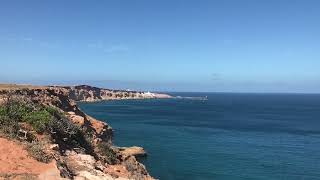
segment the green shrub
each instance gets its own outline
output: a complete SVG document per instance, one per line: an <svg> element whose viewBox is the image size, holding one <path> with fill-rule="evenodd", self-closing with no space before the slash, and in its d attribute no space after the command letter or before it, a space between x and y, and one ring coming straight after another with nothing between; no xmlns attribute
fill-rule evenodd
<svg viewBox="0 0 320 180"><path fill-rule="evenodd" d="M41 110L35 111L34 111L27 113L23 118L23 120L30 124L34 129L36 131L40 133L44 132L46 129L48 124L53 117L51 114L44 109Z"/></svg>
<svg viewBox="0 0 320 180"><path fill-rule="evenodd" d="M8 99L4 105L3 108L4 113L8 116L13 119L20 120L22 120L24 116L33 110L32 104L29 104L23 100L22 99L8 98Z"/></svg>
<svg viewBox="0 0 320 180"><path fill-rule="evenodd" d="M0 106L0 116L2 116L6 114L5 112L5 108L2 106Z"/></svg>
<svg viewBox="0 0 320 180"><path fill-rule="evenodd" d="M48 123L53 116L44 108L34 103L29 99L18 97L8 95L5 102L0 107L0 128L2 132L7 134L10 136L14 136L18 133L19 127L19 122L26 122L32 126L37 132L44 132Z"/></svg>
<svg viewBox="0 0 320 180"><path fill-rule="evenodd" d="M6 99L5 103L0 107L0 116L5 116L5 118L2 118L2 123L0 124L3 126L7 126L11 123L7 123L3 122L3 121L10 122L14 121L15 122L26 122L32 126L34 130L40 133L44 132L47 128L48 123L53 119L54 115L54 114L58 114L58 112L55 108L51 107L48 106L44 107L38 104L33 103L30 99L18 97L8 96Z"/></svg>
<svg viewBox="0 0 320 180"><path fill-rule="evenodd" d="M51 106L46 106L42 109L44 109L53 116L58 117L63 117L64 115L64 113L63 113L56 108Z"/></svg>
<svg viewBox="0 0 320 180"><path fill-rule="evenodd" d="M117 157L116 152L112 149L110 145L104 142L100 142L102 143L99 143L97 147L98 147L99 152L102 156L106 157L106 159L107 163L111 164L115 164L117 161Z"/></svg>
<svg viewBox="0 0 320 180"><path fill-rule="evenodd" d="M4 104L0 108L0 131L13 137L17 137L20 129L19 123L24 122L32 126L35 131L39 133L47 133L51 135L52 139L58 143L62 147L66 149L78 148L92 154L93 150L91 142L82 129L67 118L64 114L54 107L41 105L33 102L29 99L10 96Z"/></svg>

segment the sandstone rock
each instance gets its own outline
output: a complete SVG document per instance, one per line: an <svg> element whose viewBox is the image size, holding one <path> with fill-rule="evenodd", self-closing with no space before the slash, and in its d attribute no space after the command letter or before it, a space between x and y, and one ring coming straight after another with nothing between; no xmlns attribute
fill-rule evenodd
<svg viewBox="0 0 320 180"><path fill-rule="evenodd" d="M146 151L141 147L134 146L132 147L121 147L119 148L120 152L123 156L128 156L143 157L147 155Z"/></svg>
<svg viewBox="0 0 320 180"><path fill-rule="evenodd" d="M103 173L94 173L86 171L82 171L78 173L80 174L78 175L73 179L76 180L113 180L115 179L111 176Z"/></svg>
<svg viewBox="0 0 320 180"><path fill-rule="evenodd" d="M73 155L72 155L68 157L71 162L72 160L75 164L73 165L77 166L76 168L92 170L95 169L95 165L96 161L93 156L85 154L75 154Z"/></svg>
<svg viewBox="0 0 320 180"><path fill-rule="evenodd" d="M115 178L129 178L130 174L126 168L125 166L121 165L109 165L104 169L104 173L108 174Z"/></svg>
<svg viewBox="0 0 320 180"><path fill-rule="evenodd" d="M83 126L85 123L85 118L81 116L77 115L70 115L69 117L72 122L81 126Z"/></svg>
<svg viewBox="0 0 320 180"><path fill-rule="evenodd" d="M71 115L75 115L75 112L69 111L68 114Z"/></svg>
<svg viewBox="0 0 320 180"><path fill-rule="evenodd" d="M112 174L106 173L98 169L105 169L105 167L100 163L95 160L93 156L85 154L77 154L74 152L68 152L67 162L68 168L70 168L72 172L76 175L74 178L76 180L112 180L120 178L118 177L120 176L115 176ZM127 177L128 175L127 173L126 176L121 176L123 177ZM98 164L99 168L95 168Z"/></svg>
<svg viewBox="0 0 320 180"><path fill-rule="evenodd" d="M123 160L122 165L124 165L129 172L130 174L129 178L134 179L148 180L152 180L155 179L151 177L148 173L144 165L138 162L134 156L128 156Z"/></svg>
<svg viewBox="0 0 320 180"><path fill-rule="evenodd" d="M113 135L113 131L111 127L106 123L95 119L96 118L89 117L91 116L86 115L86 119L87 119L90 125L90 127L94 129L95 131L95 144L100 143L98 142L103 141L111 144L112 142Z"/></svg>
<svg viewBox="0 0 320 180"><path fill-rule="evenodd" d="M95 169L102 171L104 171L105 166L102 166L104 165L100 162L102 161L97 161L95 164Z"/></svg>

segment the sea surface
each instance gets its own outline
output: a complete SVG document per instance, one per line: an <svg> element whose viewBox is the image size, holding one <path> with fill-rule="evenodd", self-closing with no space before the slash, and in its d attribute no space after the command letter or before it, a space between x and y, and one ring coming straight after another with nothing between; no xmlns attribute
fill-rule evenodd
<svg viewBox="0 0 320 180"><path fill-rule="evenodd" d="M146 166L151 175L162 180L246 180L271 180L275 179L288 180L313 180L320 179L320 95L294 94L244 94L222 93L173 93L172 95L184 97L203 97L207 96L207 100L200 98L191 98L107 101L94 103L80 103L80 108L90 115L98 119L103 120L110 124L115 129L115 144L119 146L131 146L136 145L144 147L148 153L148 157L141 160Z"/></svg>

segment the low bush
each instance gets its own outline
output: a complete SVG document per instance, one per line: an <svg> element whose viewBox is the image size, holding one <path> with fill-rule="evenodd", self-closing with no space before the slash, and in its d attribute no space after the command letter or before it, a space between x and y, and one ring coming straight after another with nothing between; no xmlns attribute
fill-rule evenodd
<svg viewBox="0 0 320 180"><path fill-rule="evenodd" d="M10 118L10 117L3 114L1 114L0 117L0 129L1 133L8 137L13 138L15 138L17 136L19 129L19 125L17 120Z"/></svg>
<svg viewBox="0 0 320 180"><path fill-rule="evenodd" d="M70 120L63 116L62 116L58 119L59 118L54 118L49 122L48 127L49 130L52 136L63 149L75 148L90 154L93 152L93 149L90 138L88 138L86 134L83 132L81 128L70 121Z"/></svg>
<svg viewBox="0 0 320 180"><path fill-rule="evenodd" d="M18 120L22 120L24 116L28 115L26 114L33 111L35 107L34 108L34 104L27 99L9 96L6 99L6 100L2 107L2 113L5 113L5 115L12 119Z"/></svg>
<svg viewBox="0 0 320 180"><path fill-rule="evenodd" d="M39 133L43 133L46 129L48 124L52 119L53 117L49 112L44 109L40 109L42 110L34 111L30 112L24 115L23 120L24 121L30 124L34 129L36 131Z"/></svg>
<svg viewBox="0 0 320 180"><path fill-rule="evenodd" d="M5 108L2 106L0 106L0 116L5 115Z"/></svg>
<svg viewBox="0 0 320 180"><path fill-rule="evenodd" d="M99 143L97 147L98 147L99 152L102 156L106 157L106 159L107 163L111 164L115 164L117 161L117 155L115 151L113 150L109 144L102 142L100 143Z"/></svg>
<svg viewBox="0 0 320 180"><path fill-rule="evenodd" d="M32 126L34 130L40 133L44 132L46 129L47 125L53 116L46 110L50 108L43 107L32 102L28 99L9 96L6 100L4 104L0 107L0 118L2 129L5 128L5 129L15 127L12 129L17 130L17 124L20 122L26 122Z"/></svg>
<svg viewBox="0 0 320 180"><path fill-rule="evenodd" d="M67 137L71 138L75 136L79 133L80 133L80 128L74 124L68 119L65 117L60 117L59 119L57 118L52 118L49 122L47 127L51 133L57 134L62 137Z"/></svg>
<svg viewBox="0 0 320 180"><path fill-rule="evenodd" d="M33 141L33 142L27 144L27 150L30 156L31 156L35 159L40 162L47 163L51 161L52 160L52 156L48 155L44 150L44 145L37 141Z"/></svg>

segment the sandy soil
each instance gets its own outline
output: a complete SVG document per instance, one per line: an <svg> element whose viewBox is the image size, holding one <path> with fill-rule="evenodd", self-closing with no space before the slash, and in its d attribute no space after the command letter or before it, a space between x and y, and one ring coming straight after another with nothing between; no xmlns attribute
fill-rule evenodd
<svg viewBox="0 0 320 180"><path fill-rule="evenodd" d="M44 176L49 175L56 176L58 172L56 167L56 163L53 161L47 164L39 162L29 156L28 157L28 152L24 149L23 145L17 143L0 137L0 179L3 179L5 177L9 177L17 179L13 177L24 175L23 176L33 175L37 177L40 175Z"/></svg>

